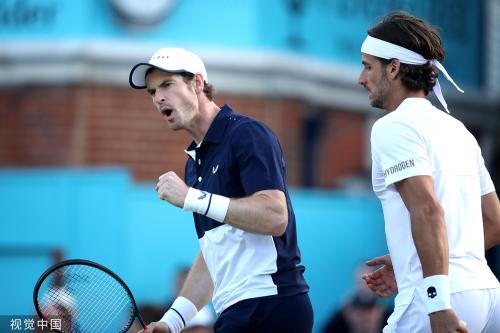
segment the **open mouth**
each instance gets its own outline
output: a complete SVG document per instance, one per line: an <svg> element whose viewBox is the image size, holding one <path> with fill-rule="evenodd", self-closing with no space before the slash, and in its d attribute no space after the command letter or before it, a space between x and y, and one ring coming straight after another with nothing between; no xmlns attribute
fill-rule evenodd
<svg viewBox="0 0 500 333"><path fill-rule="evenodd" d="M168 117L172 114L173 110L173 109L166 108L168 109L164 109L161 111L164 116Z"/></svg>

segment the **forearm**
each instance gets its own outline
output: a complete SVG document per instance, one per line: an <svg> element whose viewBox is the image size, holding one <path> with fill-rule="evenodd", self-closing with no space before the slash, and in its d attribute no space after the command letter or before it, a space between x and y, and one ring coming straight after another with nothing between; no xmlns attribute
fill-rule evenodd
<svg viewBox="0 0 500 333"><path fill-rule="evenodd" d="M281 235L285 231L288 221L288 213L285 196L283 192L275 190L263 191L257 192L249 197L230 200L229 207L224 223L228 224L246 231L256 233L277 236Z"/></svg>
<svg viewBox="0 0 500 333"><path fill-rule="evenodd" d="M216 221L228 224L249 232L276 236L280 236L285 232L288 222L288 209L285 194L280 190L275 189L258 191L247 197L241 198L229 198L222 195L213 194L207 191L194 188L189 188L175 173L170 171L160 176L156 189L161 199L167 201L176 206L192 212L206 216Z"/></svg>
<svg viewBox="0 0 500 333"><path fill-rule="evenodd" d="M159 322L168 327L168 331L174 333L180 333L184 328L196 315L201 308L207 304L213 292L213 284L209 273L201 253L200 253L194 262L181 290L178 296Z"/></svg>
<svg viewBox="0 0 500 333"><path fill-rule="evenodd" d="M212 296L213 292L213 282L201 252L195 260L188 275L179 295L190 300L197 308L199 310L208 303Z"/></svg>
<svg viewBox="0 0 500 333"><path fill-rule="evenodd" d="M421 262L424 277L435 275L448 275L449 254L448 249L447 233L444 218L444 214L439 204L437 204L432 208L421 209L415 212L411 212L411 226L413 239L416 247L417 253Z"/></svg>

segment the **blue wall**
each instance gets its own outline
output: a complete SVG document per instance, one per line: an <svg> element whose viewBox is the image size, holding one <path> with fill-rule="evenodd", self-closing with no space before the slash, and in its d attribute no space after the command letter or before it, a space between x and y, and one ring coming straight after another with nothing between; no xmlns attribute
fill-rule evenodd
<svg viewBox="0 0 500 333"><path fill-rule="evenodd" d="M276 51L320 59L338 64L360 67L360 47L368 28L372 26L383 16L392 10L403 10L422 17L439 28L448 56L445 65L452 76L463 87L481 88L484 80L482 62L484 51L483 34L484 1L452 0L435 1L431 0L410 1L406 0L377 1L369 0L312 0L304 1L270 0L215 0L211 1L197 0L177 0L164 19L156 25L141 27L124 24L115 13L110 0L1 0L0 5L0 41L52 42L100 40L140 42L156 42L195 49L199 47L253 51ZM467 66L463 65L463 59L467 59Z"/></svg>
<svg viewBox="0 0 500 333"><path fill-rule="evenodd" d="M2 280L0 287L0 315L33 314L32 291L37 278L51 263L51 251L56 248L62 248L68 258L83 258L99 262L111 268L127 282L139 303L146 302L165 303L171 293L174 273L179 267L190 264L198 252L198 244L191 215L158 199L153 184L135 184L126 169L119 168L100 168L96 169L0 169L0 273ZM344 193L294 190L291 195L298 222L299 241L306 270L305 276L311 287L310 293L315 313L317 332L327 317L351 290L353 283L353 271L360 261L373 256L385 253L385 242L381 212L378 201L370 195L351 196Z"/></svg>

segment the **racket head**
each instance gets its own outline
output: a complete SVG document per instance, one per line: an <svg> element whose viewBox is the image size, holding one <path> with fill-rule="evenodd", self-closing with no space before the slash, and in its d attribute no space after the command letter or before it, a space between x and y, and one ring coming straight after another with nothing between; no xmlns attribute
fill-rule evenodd
<svg viewBox="0 0 500 333"><path fill-rule="evenodd" d="M40 317L48 321L52 319L60 319L60 329L52 329L57 332L68 333L87 333L103 332L118 333L127 332L137 317L143 327L145 327L144 322L138 311L135 300L129 288L121 278L109 269L97 263L82 259L73 259L60 262L49 267L40 277L36 283L33 294L34 305L37 313Z"/></svg>

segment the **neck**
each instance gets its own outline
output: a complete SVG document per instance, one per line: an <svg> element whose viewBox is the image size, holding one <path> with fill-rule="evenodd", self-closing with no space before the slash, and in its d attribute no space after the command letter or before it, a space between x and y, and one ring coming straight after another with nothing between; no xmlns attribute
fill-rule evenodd
<svg viewBox="0 0 500 333"><path fill-rule="evenodd" d="M426 98L426 96L423 90L415 91L409 91L401 87L400 89L393 89L393 92L390 97L387 101L384 106L384 109L389 112L391 112L395 110L405 99L410 98Z"/></svg>
<svg viewBox="0 0 500 333"><path fill-rule="evenodd" d="M188 130L191 135L198 146L202 142L210 126L220 110L220 108L212 101L207 101L199 103L199 113L195 121L194 127Z"/></svg>

